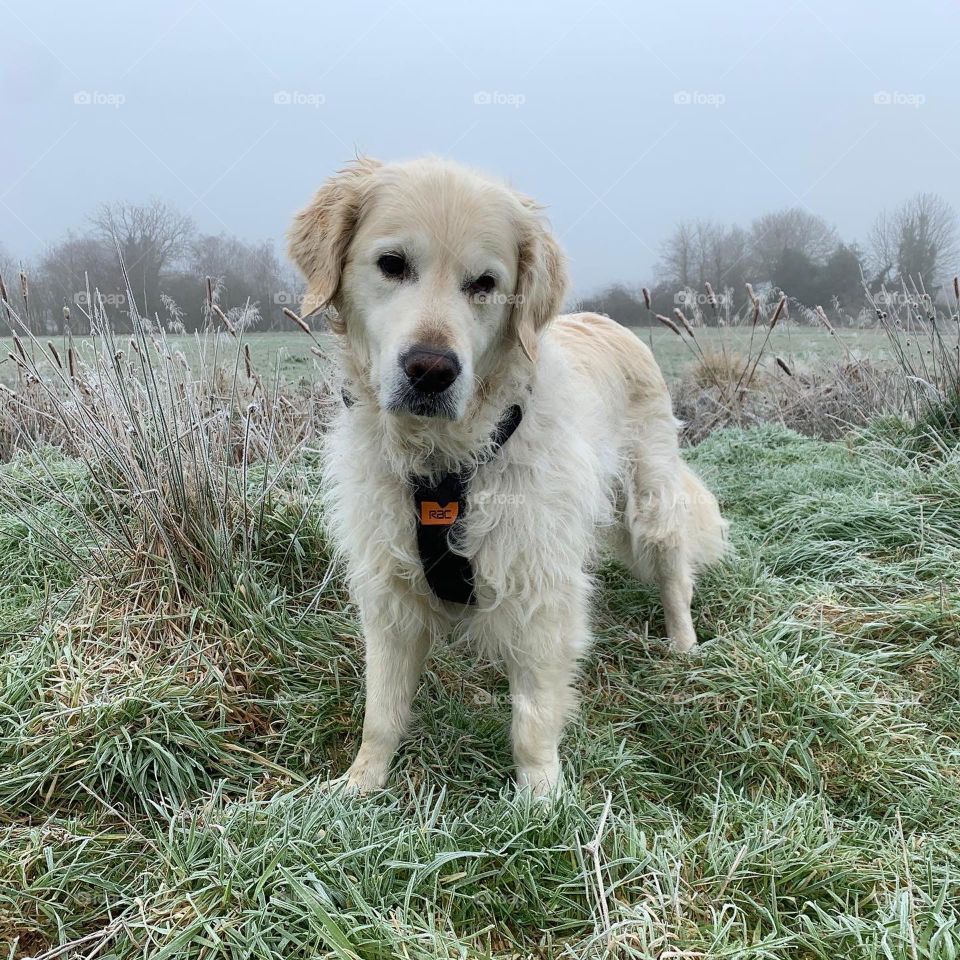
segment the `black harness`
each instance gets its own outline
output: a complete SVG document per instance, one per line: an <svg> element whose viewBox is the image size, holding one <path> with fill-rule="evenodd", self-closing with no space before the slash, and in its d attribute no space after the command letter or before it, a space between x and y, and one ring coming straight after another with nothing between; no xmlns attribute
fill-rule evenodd
<svg viewBox="0 0 960 960"><path fill-rule="evenodd" d="M451 549L451 536L455 541L462 535L469 483L479 466L493 458L517 429L523 417L520 405L512 405L505 412L492 434L489 447L482 459L455 472L442 474L435 480L428 476L410 475L417 523L416 534L418 551L424 575L433 593L441 600L467 605L475 604L473 567L469 559ZM353 405L353 398L344 391L343 399L347 408Z"/></svg>
<svg viewBox="0 0 960 960"><path fill-rule="evenodd" d="M493 457L519 426L523 415L519 404L509 407L493 432L488 452L482 460L458 471L441 475L435 483L430 477L410 476L417 518L417 545L423 571L431 590L440 599L466 605L475 604L473 568L469 559L451 549L450 538L461 536L466 511L468 486L479 465Z"/></svg>

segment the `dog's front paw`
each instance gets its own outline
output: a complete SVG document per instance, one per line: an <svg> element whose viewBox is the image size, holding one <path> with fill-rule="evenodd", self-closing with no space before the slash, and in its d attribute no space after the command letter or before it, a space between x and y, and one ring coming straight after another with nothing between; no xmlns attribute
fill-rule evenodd
<svg viewBox="0 0 960 960"><path fill-rule="evenodd" d="M353 763L343 776L337 779L334 784L340 785L344 792L351 794L362 795L381 790L385 787L388 776L388 765L371 761L359 753Z"/></svg>
<svg viewBox="0 0 960 960"><path fill-rule="evenodd" d="M692 623L679 622L668 626L668 641L671 651L678 654L691 654L698 651L698 640Z"/></svg>
<svg viewBox="0 0 960 960"><path fill-rule="evenodd" d="M556 793L560 782L560 768L559 763L550 763L552 764L534 766L530 765L518 767L517 772L517 785L519 791L529 791L535 799L547 799Z"/></svg>

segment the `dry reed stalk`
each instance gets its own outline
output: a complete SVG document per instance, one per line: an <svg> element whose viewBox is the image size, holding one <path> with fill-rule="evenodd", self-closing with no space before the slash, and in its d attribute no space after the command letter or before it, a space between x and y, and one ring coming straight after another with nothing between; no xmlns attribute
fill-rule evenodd
<svg viewBox="0 0 960 960"><path fill-rule="evenodd" d="M766 331L751 368L748 360L744 374L749 366L749 373L746 377L747 386L751 384L760 361L766 349L772 332L784 311L787 297L782 295L767 326ZM750 351L752 355L753 341L753 336L751 332ZM743 375L737 385L738 391L743 381ZM754 329L759 315L757 311L754 321ZM760 308L755 305L755 312Z"/></svg>
<svg viewBox="0 0 960 960"><path fill-rule="evenodd" d="M223 324L228 333L234 338L237 338L237 332L234 326L222 309L216 304L212 304L212 310L213 312Z"/></svg>
<svg viewBox="0 0 960 960"><path fill-rule="evenodd" d="M815 308L815 314L833 337L838 336L825 311L821 305L817 305Z"/></svg>
<svg viewBox="0 0 960 960"><path fill-rule="evenodd" d="M682 333L679 327L669 318L661 314L656 314L655 316L658 321L672 331L679 337L683 339Z"/></svg>
<svg viewBox="0 0 960 960"><path fill-rule="evenodd" d="M284 307L282 311L284 315L290 319L305 333L312 338L314 338L314 334L308 324L297 314L292 310L286 307Z"/></svg>
<svg viewBox="0 0 960 960"><path fill-rule="evenodd" d="M786 296L782 295L771 320L769 329L772 331L778 322L786 306L787 300Z"/></svg>
<svg viewBox="0 0 960 960"><path fill-rule="evenodd" d="M704 285L708 297L708 301L715 310L717 306L717 300L713 288L709 281L705 281Z"/></svg>
<svg viewBox="0 0 960 960"><path fill-rule="evenodd" d="M306 321L290 308L284 307L282 311L285 316L292 321L312 340L314 345L310 352L322 359L329 359L320 342Z"/></svg>
<svg viewBox="0 0 960 960"><path fill-rule="evenodd" d="M674 314L680 322L681 325L691 338L696 339L694 332L688 320L683 312L680 308L674 308Z"/></svg>
<svg viewBox="0 0 960 960"><path fill-rule="evenodd" d="M11 321L10 310L8 303L8 294L2 275L0 275L0 300L2 300L5 314L8 325Z"/></svg>

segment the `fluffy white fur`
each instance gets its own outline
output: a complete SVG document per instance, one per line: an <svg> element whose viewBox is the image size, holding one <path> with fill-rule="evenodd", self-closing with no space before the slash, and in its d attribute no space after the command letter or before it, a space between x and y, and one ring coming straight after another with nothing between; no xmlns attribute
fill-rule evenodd
<svg viewBox="0 0 960 960"><path fill-rule="evenodd" d="M406 727L421 671L432 643L460 628L503 663L510 681L513 742L518 781L540 795L552 790L560 774L558 746L565 720L575 708L577 663L589 643L590 565L604 540L639 578L660 588L667 632L676 650L688 651L697 644L690 609L695 574L725 552L725 525L714 498L681 459L668 390L649 349L631 333L607 318L589 314L556 317L565 292L565 261L532 202L505 186L451 163L427 159L389 166L363 159L327 181L290 230L290 252L308 279L308 306L335 305L345 384L356 402L338 413L326 442L327 510L365 630L367 697L361 747L345 779L357 791L381 788ZM425 581L416 545L410 475L443 472L482 459L496 422L514 402L523 407L523 423L493 459L478 466L471 484L461 551L473 562L478 603L471 609L438 601ZM404 376L398 358L413 345L454 351L463 371L449 390L450 418L415 415L390 407ZM399 281L383 275L377 257L400 250L412 265L411 277ZM496 279L496 289L484 297L470 292L470 282L483 273Z"/></svg>

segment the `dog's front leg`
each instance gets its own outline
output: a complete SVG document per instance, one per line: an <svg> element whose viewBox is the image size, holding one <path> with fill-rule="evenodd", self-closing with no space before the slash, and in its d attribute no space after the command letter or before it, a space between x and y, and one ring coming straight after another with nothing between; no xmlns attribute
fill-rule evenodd
<svg viewBox="0 0 960 960"><path fill-rule="evenodd" d="M576 596L586 591L572 590L572 595L544 605L529 621L518 640L504 653L511 690L512 720L512 739L518 786L530 789L535 797L547 796L556 786L560 778L559 744L565 723L576 710L577 696L574 686L578 671L578 660L588 645L586 598Z"/></svg>
<svg viewBox="0 0 960 960"><path fill-rule="evenodd" d="M381 608L374 616L365 616L366 674L366 691L365 714L361 745L354 761L344 777L349 789L362 793L382 788L386 783L389 767L409 722L410 708L430 645L430 630L415 610L406 610L396 616L385 616Z"/></svg>

